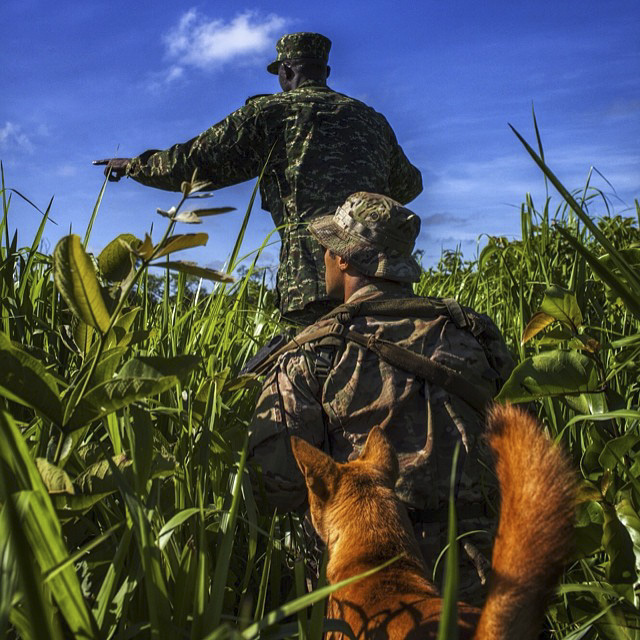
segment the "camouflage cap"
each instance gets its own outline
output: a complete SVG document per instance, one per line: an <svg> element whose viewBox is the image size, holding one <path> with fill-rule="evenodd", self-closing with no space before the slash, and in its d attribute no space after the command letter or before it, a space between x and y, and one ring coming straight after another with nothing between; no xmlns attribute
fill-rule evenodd
<svg viewBox="0 0 640 640"><path fill-rule="evenodd" d="M316 219L309 226L309 230L321 245L342 257L364 274L401 282L415 282L420 278L421 268L412 254L415 242L420 230L421 222L419 216L387 196L365 192L358 192L349 196L343 205L338 208L333 216L324 216Z"/></svg>
<svg viewBox="0 0 640 640"><path fill-rule="evenodd" d="M277 75L280 62L286 60L316 60L327 63L331 42L328 38L318 33L300 32L301 33L287 34L281 37L276 44L277 58L267 66L267 70L271 73Z"/></svg>

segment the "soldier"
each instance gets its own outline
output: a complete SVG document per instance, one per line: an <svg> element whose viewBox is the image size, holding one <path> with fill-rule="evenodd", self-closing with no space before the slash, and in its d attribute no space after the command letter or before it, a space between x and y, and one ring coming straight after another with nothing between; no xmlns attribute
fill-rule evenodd
<svg viewBox="0 0 640 640"><path fill-rule="evenodd" d="M446 542L449 487L453 453L457 442L462 443L456 478L459 531L487 530L493 515L487 505L497 505L491 493L494 484L487 476L479 440L484 428L483 410L512 370L513 361L497 328L488 317L462 307L454 300L416 297L410 284L419 279L421 269L411 254L421 225L419 217L389 197L363 192L352 194L334 215L315 220L308 229L325 249L326 293L344 303L304 330L262 366L268 370L250 431L249 454L261 467L266 496L273 505L286 510L305 509L306 487L290 450L289 435L296 434L343 462L357 455L374 424L382 427L398 453L401 474L395 489L409 511L428 566L433 567L434 560ZM474 535L463 540L473 561L461 569L461 595L475 601L484 560L476 547L490 549L491 536Z"/></svg>
<svg viewBox="0 0 640 640"><path fill-rule="evenodd" d="M331 70L327 64L331 41L324 36L313 33L296 33L283 36L276 45L277 59L266 67L270 73L277 74L283 92L249 99L247 104L193 139L163 151L149 150L134 158L114 158L97 161L93 164L106 164L105 174L115 182L125 175L145 185L179 192L181 182L190 180L194 170L198 168L198 180L210 181L210 188L217 189L256 177L265 168L260 187L263 208L271 213L282 240L277 285L279 308L288 319L308 324L331 308L324 290L323 251L307 232L307 223L318 216L330 214L351 192L366 190L386 194L403 203L413 200L422 190L421 173L407 159L386 119L364 103L332 90L325 84Z"/></svg>

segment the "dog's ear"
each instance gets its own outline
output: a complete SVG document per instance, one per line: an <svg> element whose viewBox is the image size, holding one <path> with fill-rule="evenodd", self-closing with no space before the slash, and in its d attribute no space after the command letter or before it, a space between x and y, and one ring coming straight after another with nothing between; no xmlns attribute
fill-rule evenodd
<svg viewBox="0 0 640 640"><path fill-rule="evenodd" d="M399 473L399 466L397 456L393 447L384 432L380 427L374 426L370 432L359 460L365 461L383 472L387 480L388 485L392 488L395 486Z"/></svg>
<svg viewBox="0 0 640 640"><path fill-rule="evenodd" d="M321 500L326 501L333 492L338 474L337 464L329 456L299 437L291 436L291 445L293 454L304 477L308 490Z"/></svg>

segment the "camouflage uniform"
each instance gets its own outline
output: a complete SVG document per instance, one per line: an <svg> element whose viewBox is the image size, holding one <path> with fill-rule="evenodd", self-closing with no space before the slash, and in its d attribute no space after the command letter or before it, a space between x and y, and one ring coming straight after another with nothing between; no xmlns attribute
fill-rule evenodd
<svg viewBox="0 0 640 640"><path fill-rule="evenodd" d="M132 160L127 169L128 176L147 186L178 191L182 181L189 180L197 167L199 180L208 180L214 190L257 177L264 167L260 188L263 208L270 212L282 239L277 285L280 310L291 316L313 302L328 303L324 287L323 250L307 232L307 223L317 216L331 214L353 191L366 190L389 195L405 204L422 192L421 172L409 162L384 116L361 102L332 90L322 83L308 80L292 91L257 97L195 138L162 151L148 150ZM277 45L278 59L269 65L269 71L276 72L280 61L290 59L314 59L326 62L330 42L318 34L291 34L282 38Z"/></svg>
<svg viewBox="0 0 640 640"><path fill-rule="evenodd" d="M485 470L480 438L484 428L483 416L460 397L385 362L367 348L350 341L328 342L321 340L284 353L265 380L250 432L250 456L260 465L267 496L274 505L291 511L305 505L306 487L290 450L289 437L293 433L324 449L341 463L358 455L373 424L381 426L394 445L400 461L400 477L395 490L409 508L429 566L446 542L446 520L452 456L457 441L462 444L457 477L457 508L460 531L487 528L492 516L485 510L486 495L495 485ZM333 218L317 221L310 229L323 244L342 256L364 273L382 278L356 291L346 303L412 298L410 282L419 276L419 265L409 256L419 229L419 218L391 200L368 194L354 194ZM492 398L514 365L498 330L488 317L474 314L474 319L484 327L482 345L470 330L460 329L454 318L446 314L431 318L398 317L355 316L347 320L348 328L369 336L385 339L431 358L461 373L488 398ZM298 340L337 319L332 313L297 335ZM378 224L383 216L392 221L387 226ZM482 548L488 546L486 539L475 539ZM385 228L376 233L376 224Z"/></svg>

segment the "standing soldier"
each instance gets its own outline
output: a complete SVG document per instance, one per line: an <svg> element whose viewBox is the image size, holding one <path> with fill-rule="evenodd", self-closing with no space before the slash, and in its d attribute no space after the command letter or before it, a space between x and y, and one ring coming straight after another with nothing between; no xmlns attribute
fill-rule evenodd
<svg viewBox="0 0 640 640"><path fill-rule="evenodd" d="M147 186L176 191L198 168L198 181L208 181L213 190L257 177L264 168L260 188L263 208L270 212L281 237L282 243L277 281L278 304L283 316L306 325L331 309L324 288L323 250L307 231L307 224L316 217L329 214L352 192L366 190L388 195L402 203L408 203L422 191L421 172L409 162L384 116L363 103L329 88L326 83L331 68L327 65L331 41L316 33L296 33L283 36L276 45L277 59L267 66L268 72L278 75L282 93L252 98L242 107L195 138L162 151L149 150L134 158L113 158L94 162L106 165L105 174L114 182L126 175Z"/></svg>
<svg viewBox="0 0 640 640"><path fill-rule="evenodd" d="M453 454L457 443L461 445L456 481L456 508L461 532L490 528L494 506L493 483L482 458L483 411L511 372L513 362L499 331L488 317L461 306L453 299L419 298L412 293L411 284L420 277L420 268L412 254L421 223L419 217L387 196L356 192L332 215L314 221L308 228L325 249L326 293L344 303L301 332L262 366L267 373L250 431L249 454L259 466L268 501L283 510L304 509L307 488L291 452L289 435L298 435L343 463L359 453L373 425L382 427L398 453L401 473L395 490L408 509L427 564L430 568L446 542L449 486ZM477 547L490 549L490 535L475 535L462 540L467 556L461 570L461 597L471 602L477 597L485 560Z"/></svg>

